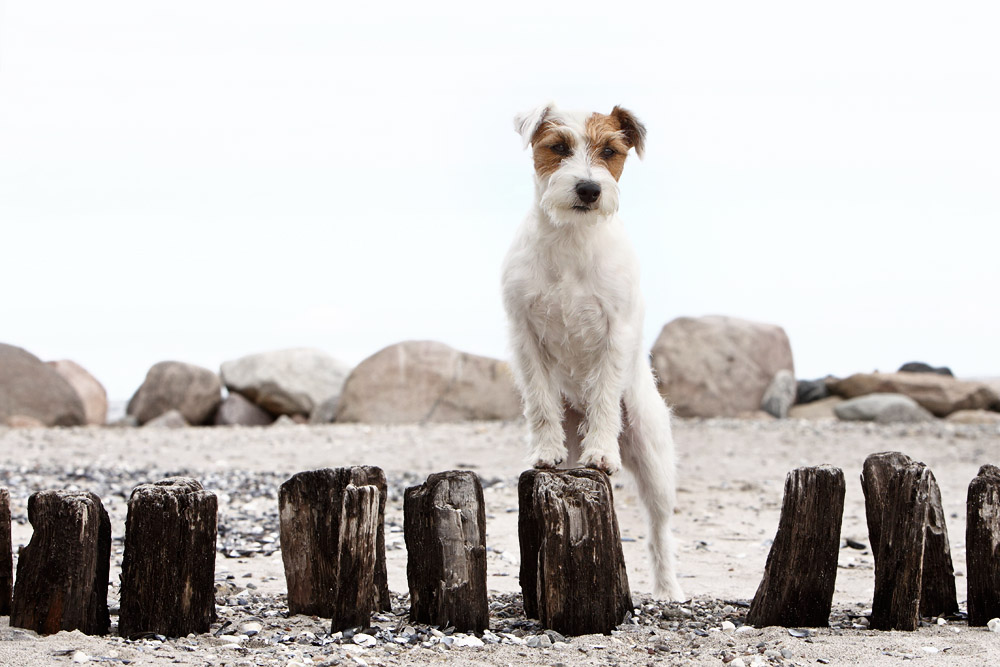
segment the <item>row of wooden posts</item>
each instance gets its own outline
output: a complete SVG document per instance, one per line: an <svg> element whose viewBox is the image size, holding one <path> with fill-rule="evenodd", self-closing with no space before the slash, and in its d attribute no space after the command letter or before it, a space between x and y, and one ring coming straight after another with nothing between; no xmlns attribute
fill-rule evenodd
<svg viewBox="0 0 1000 667"><path fill-rule="evenodd" d="M611 631L632 607L610 484L605 473L584 469L560 472L530 470L521 475L519 524L526 614L567 635ZM331 618L333 631L369 624L372 612L390 609L384 545L385 475L378 467L358 466L302 472L285 481L279 492L280 532L290 612ZM207 632L215 618L214 581L218 500L196 480L177 477L135 487L128 502L120 591L119 634L127 638L152 633L173 636ZM89 634L107 634L111 623L107 601L111 539L110 519L99 498L94 493L56 490L35 493L28 499L28 518L34 533L19 555L16 581L12 576L10 502L6 489L0 491L0 614L10 614L10 624L46 634L77 629ZM475 633L489 628L486 576L485 505L479 476L466 470L431 474L424 484L407 489L403 505L411 620Z"/></svg>
<svg viewBox="0 0 1000 667"><path fill-rule="evenodd" d="M875 584L870 627L881 630L916 630L921 617L949 616L959 611L949 541L939 487L929 467L897 451L869 455L864 464L861 477L871 551L875 562ZM746 623L756 626L828 626L838 564L845 486L842 470L831 466L801 467L787 474L778 530L766 563L764 575L749 609ZM967 616L969 626L985 626L990 619L1000 616L1000 468L984 464L969 485L967 501L966 546Z"/></svg>
<svg viewBox="0 0 1000 667"><path fill-rule="evenodd" d="M588 468L564 471L528 470L519 477L520 578L525 614L564 634L609 633L632 607L610 481L605 474ZM280 530L290 612L332 618L332 631L367 625L373 612L390 608L384 545L385 475L375 466L303 471L282 484L279 494ZM129 637L151 632L171 636L206 632L215 618L214 579L217 498L190 478L172 478L136 487L129 500L122 567L119 635ZM111 539L110 522L98 496L88 492L46 491L30 496L27 515L35 533L20 554L12 592L9 495L0 488L0 614L11 614L11 625L47 633L76 629L91 634L106 634L110 621L107 602ZM920 616L945 615L958 611L950 552L939 490L929 468L893 451L868 457L862 473L871 546L876 565L872 628L915 630ZM465 470L431 474L425 483L405 490L404 519L411 620L475 633L488 628L484 499L478 476ZM834 592L845 487L842 470L829 466L796 469L787 475L779 527L746 622L752 625L827 626ZM1000 469L985 465L969 486L967 531L968 615L970 625L984 625L1000 611Z"/></svg>

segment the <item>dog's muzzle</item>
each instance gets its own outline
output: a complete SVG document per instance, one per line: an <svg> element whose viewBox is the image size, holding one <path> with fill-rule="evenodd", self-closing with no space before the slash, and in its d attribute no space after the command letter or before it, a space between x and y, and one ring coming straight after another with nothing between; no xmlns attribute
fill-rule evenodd
<svg viewBox="0 0 1000 667"><path fill-rule="evenodd" d="M601 188L600 184L594 181L587 180L576 183L575 192L582 203L586 205L585 208L589 208L590 205L594 203L600 198L601 192Z"/></svg>

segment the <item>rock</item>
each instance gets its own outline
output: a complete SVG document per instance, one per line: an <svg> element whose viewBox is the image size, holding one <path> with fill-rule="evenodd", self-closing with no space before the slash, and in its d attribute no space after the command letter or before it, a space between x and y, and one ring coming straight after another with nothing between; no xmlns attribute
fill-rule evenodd
<svg viewBox="0 0 1000 667"><path fill-rule="evenodd" d="M177 409L189 425L201 425L208 422L221 402L221 384L218 376L210 370L182 362L164 361L151 366L143 383L130 400L126 410L128 415L133 415L143 424L173 409Z"/></svg>
<svg viewBox="0 0 1000 667"><path fill-rule="evenodd" d="M760 408L769 414L782 419L787 417L789 409L795 401L797 393L797 386L795 378L791 371L784 369L777 371L772 381L765 391Z"/></svg>
<svg viewBox="0 0 1000 667"><path fill-rule="evenodd" d="M87 424L102 425L107 421L108 403L106 390L96 378L75 362L68 360L48 361L47 364L56 370L73 388L79 396L83 405Z"/></svg>
<svg viewBox="0 0 1000 667"><path fill-rule="evenodd" d="M836 419L837 417L834 411L836 406L844 401L843 397L835 396L828 396L828 397L805 404L800 404L792 406L787 417L797 419L815 420L830 419Z"/></svg>
<svg viewBox="0 0 1000 667"><path fill-rule="evenodd" d="M76 426L86 424L86 415L83 403L76 391L56 370L25 350L14 346L0 343L0 422L5 422L8 418L16 416L33 418L46 426Z"/></svg>
<svg viewBox="0 0 1000 667"><path fill-rule="evenodd" d="M1000 412L984 410L959 410L948 415L945 419L950 422L962 424L985 424L1000 425Z"/></svg>
<svg viewBox="0 0 1000 667"><path fill-rule="evenodd" d="M1000 633L1000 618L994 618L987 622L987 626L989 631L995 633Z"/></svg>
<svg viewBox="0 0 1000 667"><path fill-rule="evenodd" d="M827 398L830 394L828 386L828 382L833 379L831 375L826 377L812 380L798 380L796 391L796 404L806 404Z"/></svg>
<svg viewBox="0 0 1000 667"><path fill-rule="evenodd" d="M874 393L895 393L909 396L936 416L943 417L955 411L966 409L989 409L1000 404L1000 396L986 384L981 382L958 380L951 377L930 373L881 373L855 374L847 378L829 383L831 392L846 398L853 398Z"/></svg>
<svg viewBox="0 0 1000 667"><path fill-rule="evenodd" d="M419 422L452 422L474 420L515 419L521 415L520 401L508 364L498 360L464 353L438 342L428 341L407 341L387 347L362 362L354 370L345 383L338 408L336 422L367 422L390 423Z"/></svg>
<svg viewBox="0 0 1000 667"><path fill-rule="evenodd" d="M834 411L837 417L842 420L853 421L874 421L878 423L913 422L930 421L934 419L933 415L909 397L900 394L882 393L877 393L846 400L835 406Z"/></svg>
<svg viewBox="0 0 1000 667"><path fill-rule="evenodd" d="M338 395L329 398L324 401L315 408L310 415L309 424L327 424L335 421L340 397Z"/></svg>
<svg viewBox="0 0 1000 667"><path fill-rule="evenodd" d="M933 373L946 376L953 377L952 371L947 367L934 367L922 362L906 362L898 370L898 372L925 373Z"/></svg>
<svg viewBox="0 0 1000 667"><path fill-rule="evenodd" d="M218 426L263 426L271 424L275 419L272 415L238 393L230 393L228 397L221 403L215 415L214 424Z"/></svg>
<svg viewBox="0 0 1000 667"><path fill-rule="evenodd" d="M298 348L258 353L223 363L221 369L222 381L230 391L241 394L275 416L300 414L308 416L318 406L328 399L340 394L344 381L349 371L349 367L321 351L307 348Z"/></svg>
<svg viewBox="0 0 1000 667"><path fill-rule="evenodd" d="M172 409L150 420L143 425L144 428L171 428L169 429L183 428L189 426L183 415L176 409Z"/></svg>
<svg viewBox="0 0 1000 667"><path fill-rule="evenodd" d="M660 382L660 391L677 415L683 417L730 417L759 409L765 392L779 370L795 371L788 337L780 326L721 316L710 316L698 318L677 318L663 328L652 349L652 363Z"/></svg>
<svg viewBox="0 0 1000 667"><path fill-rule="evenodd" d="M12 415L3 420L4 425L11 428L44 428L46 425L40 420L34 417L23 415Z"/></svg>

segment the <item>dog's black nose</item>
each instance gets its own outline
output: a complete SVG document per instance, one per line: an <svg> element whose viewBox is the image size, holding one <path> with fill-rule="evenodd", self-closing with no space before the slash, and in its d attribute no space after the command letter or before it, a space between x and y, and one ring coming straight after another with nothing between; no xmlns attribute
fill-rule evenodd
<svg viewBox="0 0 1000 667"><path fill-rule="evenodd" d="M600 197L601 191L601 186L597 182L591 181L581 181L576 184L575 190L581 201L587 204L592 204Z"/></svg>

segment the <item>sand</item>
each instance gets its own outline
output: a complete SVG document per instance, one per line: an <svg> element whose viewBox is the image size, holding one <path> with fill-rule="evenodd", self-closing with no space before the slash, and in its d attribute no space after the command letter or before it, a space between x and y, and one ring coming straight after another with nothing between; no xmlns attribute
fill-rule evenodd
<svg viewBox="0 0 1000 667"><path fill-rule="evenodd" d="M675 526L682 586L694 603L672 606L682 618L686 610L722 608L737 626L758 584L778 520L785 474L794 467L827 463L843 468L847 481L842 537L868 544L860 473L865 456L878 451L899 450L930 465L940 485L956 571L959 602L965 607L965 498L968 484L983 463L1000 463L1000 430L995 426L960 426L938 421L928 424L883 426L826 421L676 420L675 427L680 482ZM234 471L277 481L302 470L360 464L379 465L396 485L447 469L474 469L487 483L488 585L495 594L519 593L516 478L523 469L524 425L520 423L477 423L473 424L384 426L347 425L163 430L100 428L0 430L0 485L11 486L14 517L23 519L27 493L76 483L86 490L90 471L114 471L131 485L178 471L212 480ZM498 665L719 664L738 655L749 666L755 654L768 664L893 664L912 658L932 665L1000 663L1000 635L954 620L910 633L838 628L813 630L808 638L793 637L783 628L720 630L712 614L699 635L684 623L674 631L665 618L642 616L612 635L571 638L566 644L547 648L490 644L482 648L378 648L274 642L281 633L313 632L320 644L329 628L325 620L274 613L255 640L236 645L210 634L161 642L155 639L136 642L64 632L41 638L0 621L0 665L70 664L75 656L113 664L251 665L339 664L404 665L438 662ZM636 603L649 602L651 586L645 549L645 526L637 498L625 475L616 480L616 503L629 575ZM871 606L875 572L870 551L844 547L840 552L834 611L838 618L863 615ZM233 591L252 581L271 609L281 609L284 582L280 551L267 556L217 558L217 577L233 576ZM406 552L401 540L402 504L397 488L386 510L389 580L393 592L406 593ZM273 488L252 497L220 488L220 521L275 513ZM121 536L127 490L102 498ZM14 549L30 540L30 524L14 522ZM235 623L225 633L235 633L243 618L227 615Z"/></svg>

